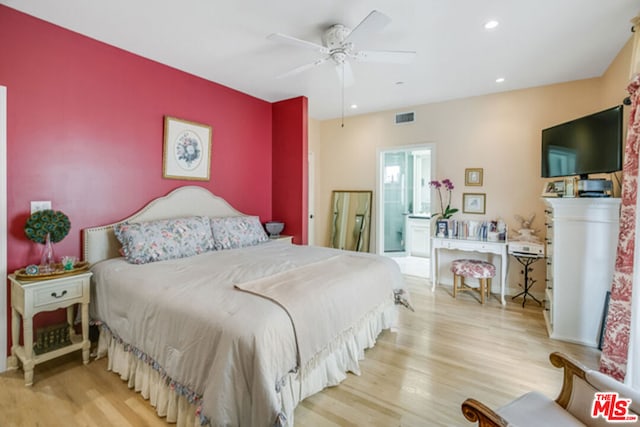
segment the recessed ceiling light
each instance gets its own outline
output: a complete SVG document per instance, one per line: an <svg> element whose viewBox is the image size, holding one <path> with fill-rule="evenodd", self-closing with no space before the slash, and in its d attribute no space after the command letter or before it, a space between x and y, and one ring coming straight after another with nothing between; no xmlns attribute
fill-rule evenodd
<svg viewBox="0 0 640 427"><path fill-rule="evenodd" d="M353 104L349 106L351 107L349 108L353 109L357 109L359 107L355 104Z"/></svg>
<svg viewBox="0 0 640 427"><path fill-rule="evenodd" d="M505 79L504 77L500 77L496 79L495 82L498 83L502 83L506 80Z"/></svg>
<svg viewBox="0 0 640 427"><path fill-rule="evenodd" d="M406 82L402 81L398 81L394 83L397 85L402 85Z"/></svg>
<svg viewBox="0 0 640 427"><path fill-rule="evenodd" d="M499 24L499 22L495 20L490 20L485 23L484 28L487 30L495 29Z"/></svg>

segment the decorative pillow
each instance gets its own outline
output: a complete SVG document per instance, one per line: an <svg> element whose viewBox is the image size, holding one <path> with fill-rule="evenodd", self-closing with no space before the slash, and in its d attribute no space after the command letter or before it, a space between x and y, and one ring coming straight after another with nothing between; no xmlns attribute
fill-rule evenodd
<svg viewBox="0 0 640 427"><path fill-rule="evenodd" d="M135 223L120 223L114 227L115 235L122 245L122 251L128 262L136 264L141 264L158 261L186 257L196 255L213 249L213 238L209 218L205 217L189 217L181 218Z"/></svg>
<svg viewBox="0 0 640 427"><path fill-rule="evenodd" d="M231 217L210 218L215 250L237 248L255 245L269 240L260 222L259 217L255 216L235 216Z"/></svg>

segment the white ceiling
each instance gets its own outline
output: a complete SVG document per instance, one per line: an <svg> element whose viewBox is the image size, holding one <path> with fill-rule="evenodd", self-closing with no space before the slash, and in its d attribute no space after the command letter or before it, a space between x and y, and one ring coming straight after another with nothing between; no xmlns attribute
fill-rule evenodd
<svg viewBox="0 0 640 427"><path fill-rule="evenodd" d="M343 105L347 106L345 116L384 110L401 110L414 105L601 76L631 35L629 22L640 10L639 0L263 0L119 0L99 1L77 0L0 0L0 3L101 41L271 102L303 95L309 98L309 116L318 119L340 118ZM300 74L281 79L275 77L293 68L314 61L320 54L267 40L267 35L277 32L318 43L324 29L338 22L353 29L374 8L389 16L393 22L357 49L414 50L418 54L413 64L352 63L355 84L344 91L344 104L341 83L329 62ZM496 30L486 31L482 25L491 18L501 22ZM501 84L494 82L499 76L507 79ZM347 108L354 103L359 106L357 110Z"/></svg>

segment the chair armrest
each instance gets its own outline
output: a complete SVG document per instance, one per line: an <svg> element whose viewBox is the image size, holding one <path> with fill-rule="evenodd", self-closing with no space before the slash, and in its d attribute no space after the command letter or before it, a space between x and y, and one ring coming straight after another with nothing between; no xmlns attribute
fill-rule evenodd
<svg viewBox="0 0 640 427"><path fill-rule="evenodd" d="M559 352L552 352L549 357L552 365L558 368L563 368L563 383L559 394L555 401L561 406L566 409L570 401L573 388L573 382L574 376L586 381L586 374L587 368L578 362L568 358L567 356Z"/></svg>
<svg viewBox="0 0 640 427"><path fill-rule="evenodd" d="M587 385L586 374L588 369L578 362L568 358L565 354L554 352L549 357L551 364L557 368L563 368L563 380L562 387L558 396L554 402L568 412L567 416L571 418L576 415L570 413L567 409L572 396L574 385L574 378L582 379ZM463 414L468 421L478 423L478 427L506 427L510 424L496 412L480 402L471 398L467 398L463 403L461 408ZM548 402L553 405L549 398Z"/></svg>
<svg viewBox="0 0 640 427"><path fill-rule="evenodd" d="M478 427L508 427L508 422L488 407L475 399L469 398L463 402L461 408L463 414L468 421L473 422L478 422Z"/></svg>

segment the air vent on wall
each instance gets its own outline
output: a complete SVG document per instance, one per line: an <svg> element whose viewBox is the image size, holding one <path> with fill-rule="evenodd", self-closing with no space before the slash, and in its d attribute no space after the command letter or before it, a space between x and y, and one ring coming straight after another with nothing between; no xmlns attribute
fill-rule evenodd
<svg viewBox="0 0 640 427"><path fill-rule="evenodd" d="M413 123L415 120L415 112L405 112L401 113L396 113L395 118L395 124L402 124Z"/></svg>

